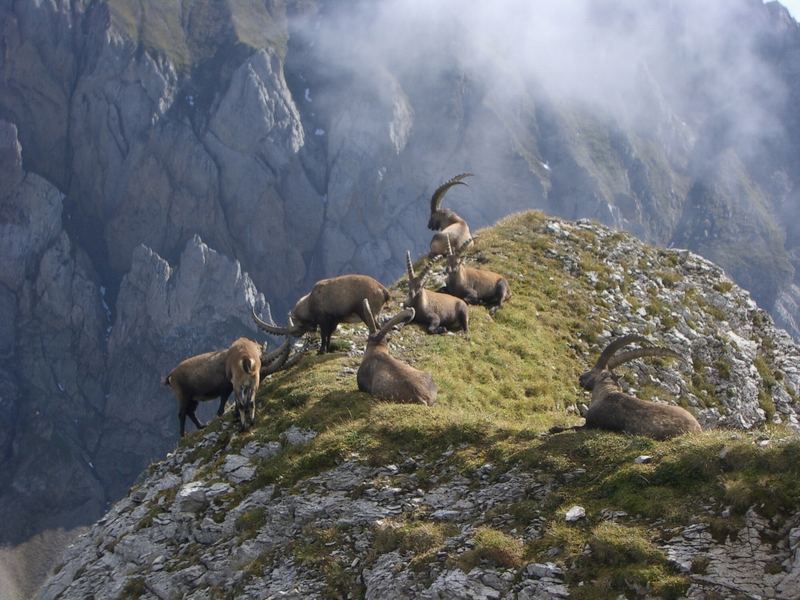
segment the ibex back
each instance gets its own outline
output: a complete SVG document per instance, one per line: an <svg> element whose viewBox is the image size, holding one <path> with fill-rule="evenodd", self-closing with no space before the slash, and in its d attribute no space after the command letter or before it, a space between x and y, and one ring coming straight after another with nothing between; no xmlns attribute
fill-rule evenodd
<svg viewBox="0 0 800 600"><path fill-rule="evenodd" d="M309 294L302 297L295 305L290 314L290 326L280 327L266 323L253 313L254 320L261 329L276 335L298 336L315 331L319 326L321 338L320 353L329 352L331 338L339 323L366 321L362 306L362 299L367 298L374 314L378 314L389 297L389 291L376 280L368 276L356 274L349 274L318 281Z"/></svg>

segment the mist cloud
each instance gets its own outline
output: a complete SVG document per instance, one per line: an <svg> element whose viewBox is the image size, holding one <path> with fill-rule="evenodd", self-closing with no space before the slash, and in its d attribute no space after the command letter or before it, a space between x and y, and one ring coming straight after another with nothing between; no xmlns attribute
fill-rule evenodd
<svg viewBox="0 0 800 600"><path fill-rule="evenodd" d="M697 127L709 119L721 118L731 142L744 147L781 131L773 115L785 96L784 88L762 56L761 39L769 26L766 13L759 0L678 0L674 1L654 0L497 0L490 2L464 2L460 0L388 0L381 2L341 3L299 25L313 41L318 60L334 69L348 72L355 82L379 95L385 82L381 74L390 73L408 87L421 74L432 77L458 69L504 102L515 103L524 95L545 95L550 101L587 104L620 121L646 128L659 96L682 119Z"/></svg>

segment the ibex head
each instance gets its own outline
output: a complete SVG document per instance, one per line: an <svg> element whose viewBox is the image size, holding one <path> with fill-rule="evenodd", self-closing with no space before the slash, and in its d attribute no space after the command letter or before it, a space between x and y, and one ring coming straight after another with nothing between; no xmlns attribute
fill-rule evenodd
<svg viewBox="0 0 800 600"><path fill-rule="evenodd" d="M255 423L255 401L260 382L260 360L258 356L252 357L243 357L238 366L232 371L232 383L235 396L236 407L238 412L242 430L249 429Z"/></svg>
<svg viewBox="0 0 800 600"><path fill-rule="evenodd" d="M470 173L463 173L452 178L437 188L431 198L431 211L428 228L435 231L440 231L460 218L454 211L447 209L442 209L441 204L443 197L450 188L456 185L467 185L461 180L473 175Z"/></svg>
<svg viewBox="0 0 800 600"><path fill-rule="evenodd" d="M612 370L620 365L635 359L650 356L664 356L684 359L684 356L666 347L652 346L646 346L617 354L616 353L624 347L634 343L649 344L649 340L639 334L630 334L614 340L603 350L594 366L579 377L579 383L583 389L590 391L599 383L610 379L616 384L618 379Z"/></svg>
<svg viewBox="0 0 800 600"><path fill-rule="evenodd" d="M364 313L366 316L367 325L370 332L367 341L367 350L373 349L379 347L385 347L388 343L386 336L393 327L399 324L404 325L413 320L415 313L414 308L407 308L396 315L387 322L379 329L372 313L367 299L363 300Z"/></svg>
<svg viewBox="0 0 800 600"><path fill-rule="evenodd" d="M407 306L411 305L415 298L422 290L424 286L426 278L432 265L431 261L427 261L419 275L415 275L412 261L410 251L407 251L406 261L408 284L408 294L406 304Z"/></svg>

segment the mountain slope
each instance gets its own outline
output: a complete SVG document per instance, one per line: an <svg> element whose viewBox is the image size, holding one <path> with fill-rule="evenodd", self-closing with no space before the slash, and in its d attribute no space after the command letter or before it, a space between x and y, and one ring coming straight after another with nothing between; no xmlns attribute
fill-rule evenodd
<svg viewBox="0 0 800 600"><path fill-rule="evenodd" d="M230 415L188 438L162 462L156 463L89 533L72 546L38 597L80 598L90 594L121 597L260 598L284 592L293 597L522 597L614 598L619 594L665 596L737 591L789 599L799 580L797 533L800 529L800 473L795 459L800 440L792 427L762 424L766 420L797 425L800 350L718 267L686 251L656 249L591 222L569 222L525 212L479 233L474 261L507 275L515 295L493 320L483 308L471 307L471 335L428 336L412 325L393 335L392 353L432 373L441 390L436 407L408 406L380 402L356 390L355 379L365 328L344 328L335 339L339 353L308 357L298 366L267 381L260 393L257 428L245 435L235 434ZM553 424L578 422L573 409L583 398L576 381L610 336L635 330L685 353L692 360L631 363L621 381L644 398L682 403L707 425L763 426L757 433L721 428L667 442L601 432L544 433ZM586 508L587 517L574 524L564 523L564 513L574 503ZM652 457L640 465L633 460L640 454Z"/></svg>
<svg viewBox="0 0 800 600"><path fill-rule="evenodd" d="M172 445L171 396L157 381L182 356L225 345L231 314L243 333L251 331L250 307L263 291L279 316L319 278L356 270L390 281L402 271L404 253L425 248L428 198L439 182L467 169L477 173L468 187L449 192L446 202L478 228L518 210L536 207L567 218L592 217L661 245L685 247L714 259L790 332L800 331L798 195L800 28L780 4L751 0L647 2L628 0L455 5L451 0L356 3L333 0L75 0L60 2L0 2L0 197L0 227L14 228L31 190L53 198L51 210L26 227L0 271L0 403L0 515L9 525L0 531L0 543L15 545L49 530L90 523L129 486L136 472ZM208 277L241 278L237 294L195 283L200 270ZM171 328L158 302L142 307L141 297L178 302L182 326ZM178 270L185 254L192 276L175 277L161 296L167 263ZM31 460L42 452L60 456L63 462ZM202 307L191 300L197 290L206 291ZM210 320L220 327L192 327Z"/></svg>

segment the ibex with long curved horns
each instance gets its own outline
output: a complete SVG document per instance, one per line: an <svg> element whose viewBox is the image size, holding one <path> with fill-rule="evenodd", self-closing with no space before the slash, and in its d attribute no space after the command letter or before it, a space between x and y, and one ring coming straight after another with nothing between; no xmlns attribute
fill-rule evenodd
<svg viewBox="0 0 800 600"><path fill-rule="evenodd" d="M389 298L389 291L376 280L369 276L354 274L349 274L318 281L310 293L300 298L290 313L290 326L281 327L264 322L253 311L253 319L260 328L272 334L298 337L308 332L314 332L319 326L321 339L320 354L330 351L330 340L339 323L346 322L353 323L366 320L362 305L362 299L367 298L374 314L378 314Z"/></svg>
<svg viewBox="0 0 800 600"><path fill-rule="evenodd" d="M262 352L261 346L248 338L239 338L227 349L200 354L183 360L168 374L163 383L171 388L178 402L178 412L180 436L185 436L185 422L187 415L199 430L207 426L198 420L195 412L200 401L219 399L218 416L222 416L230 394L234 391L241 432L247 429L255 422L255 397L262 379L268 375L291 367L299 361L300 353L290 358L291 338L287 339L280 347L269 353Z"/></svg>
<svg viewBox="0 0 800 600"><path fill-rule="evenodd" d="M435 190L431 198L431 212L428 224L428 228L437 232L431 240L429 256L432 258L440 255L444 256L447 252L447 238L451 237L455 246L460 246L472 240L469 227L465 220L452 210L441 208L442 199L448 190L455 185L466 185L463 179L473 175L469 173L463 173L450 179Z"/></svg>
<svg viewBox="0 0 800 600"><path fill-rule="evenodd" d="M388 341L385 336L395 325L407 323L414 318L414 308L407 308L391 319L379 329L372 315L368 301L364 299L363 304L368 326L370 332L362 361L357 373L358 389L381 399L404 403L421 403L429 406L435 403L438 389L430 374L416 369L390 355L388 351Z"/></svg>
<svg viewBox="0 0 800 600"><path fill-rule="evenodd" d="M585 427L590 428L617 431L646 436L661 440L692 432L700 432L702 428L695 418L686 410L678 406L661 404L645 401L622 391L617 382L617 376L613 373L613 369L634 359L652 356L662 356L683 359L683 356L668 348L655 346L646 346L616 354L622 348L634 343L646 344L648 340L641 336L635 334L622 337L610 343L603 351L592 369L583 373L579 379L581 387L591 392L591 402L586 417Z"/></svg>
<svg viewBox="0 0 800 600"><path fill-rule="evenodd" d="M501 307L503 302L511 297L511 291L505 278L495 272L463 266L463 252L469 243L464 243L454 252L449 238L447 238L447 265L445 270L447 275L446 288L447 293L463 299L469 304L482 304L496 309Z"/></svg>
<svg viewBox="0 0 800 600"><path fill-rule="evenodd" d="M431 334L439 334L458 329L468 332L468 309L464 301L452 295L426 290L423 285L432 263L427 262L418 276L415 274L410 254L407 250L406 260L408 283L408 295L403 307L411 308L415 311L413 321L426 327L427 332Z"/></svg>

